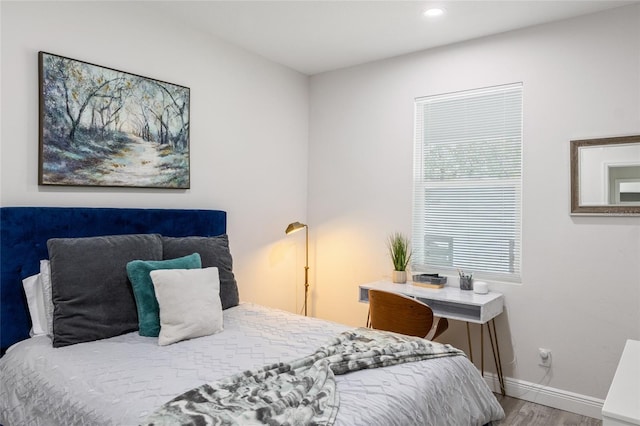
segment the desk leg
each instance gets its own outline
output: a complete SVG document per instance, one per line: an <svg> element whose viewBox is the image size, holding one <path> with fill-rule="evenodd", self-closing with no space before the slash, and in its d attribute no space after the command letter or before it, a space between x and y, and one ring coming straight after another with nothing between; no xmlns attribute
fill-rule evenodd
<svg viewBox="0 0 640 426"><path fill-rule="evenodd" d="M496 329L495 324L495 319L492 319L491 322L487 323L492 350L500 387L501 393L504 397L506 391L505 390L504 378L502 369ZM491 326L493 324L493 331L492 333ZM495 340L495 348L494 345L494 338Z"/></svg>
<svg viewBox="0 0 640 426"><path fill-rule="evenodd" d="M480 336L481 344L480 349L481 347L481 373L484 378L484 328L482 324L480 325L481 331Z"/></svg>
<svg viewBox="0 0 640 426"><path fill-rule="evenodd" d="M468 341L469 353L469 358L472 363L473 363L473 357L471 340L470 333L469 322L466 322L466 328Z"/></svg>

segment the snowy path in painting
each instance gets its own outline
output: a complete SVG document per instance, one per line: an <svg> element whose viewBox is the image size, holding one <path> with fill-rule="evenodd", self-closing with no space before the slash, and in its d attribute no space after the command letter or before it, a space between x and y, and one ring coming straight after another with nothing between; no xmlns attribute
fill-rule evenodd
<svg viewBox="0 0 640 426"><path fill-rule="evenodd" d="M107 159L103 160L101 164L91 170L91 176L86 177L90 179L99 179L103 185L152 186L159 179L161 171L160 162L159 144L153 142L149 142L137 137L130 136L130 141L122 151L115 155Z"/></svg>

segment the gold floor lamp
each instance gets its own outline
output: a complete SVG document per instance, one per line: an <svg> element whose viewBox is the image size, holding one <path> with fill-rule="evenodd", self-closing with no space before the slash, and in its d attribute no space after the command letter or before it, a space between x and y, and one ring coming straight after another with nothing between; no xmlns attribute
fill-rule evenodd
<svg viewBox="0 0 640 426"><path fill-rule="evenodd" d="M307 312L308 290L309 286L308 279L308 272L309 268L308 263L308 225L297 222L293 222L287 226L285 233L288 235L292 233L300 230L304 228L306 232L305 249L305 268L304 266L305 274L304 287L305 291L304 302L304 315L307 316Z"/></svg>

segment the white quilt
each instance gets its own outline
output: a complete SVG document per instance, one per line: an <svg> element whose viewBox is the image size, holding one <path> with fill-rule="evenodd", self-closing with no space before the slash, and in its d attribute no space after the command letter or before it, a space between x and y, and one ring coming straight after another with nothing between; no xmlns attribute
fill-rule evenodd
<svg viewBox="0 0 640 426"><path fill-rule="evenodd" d="M158 346L157 338L141 337L137 332L104 340L53 349L48 337L38 336L16 344L0 361L0 424L5 426L32 425L135 425L167 401L184 392L205 383L225 378L243 370L249 370L282 360L292 360L310 354L330 338L350 328L333 323L300 316L252 304L243 304L224 311L224 329L222 333L165 346ZM336 377L340 403L335 425L353 426L394 425L482 425L505 416L502 409L474 366L463 356L434 359L369 370L363 370Z"/></svg>

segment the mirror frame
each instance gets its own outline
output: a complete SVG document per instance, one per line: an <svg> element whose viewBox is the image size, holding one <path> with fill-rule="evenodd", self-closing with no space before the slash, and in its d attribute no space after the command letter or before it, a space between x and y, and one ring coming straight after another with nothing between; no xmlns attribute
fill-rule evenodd
<svg viewBox="0 0 640 426"><path fill-rule="evenodd" d="M570 147L571 188L571 215L603 215L626 216L633 216L640 215L640 206L611 205L595 206L586 206L580 205L579 158L579 147L615 145L631 143L640 143L640 135L582 140L570 140Z"/></svg>

